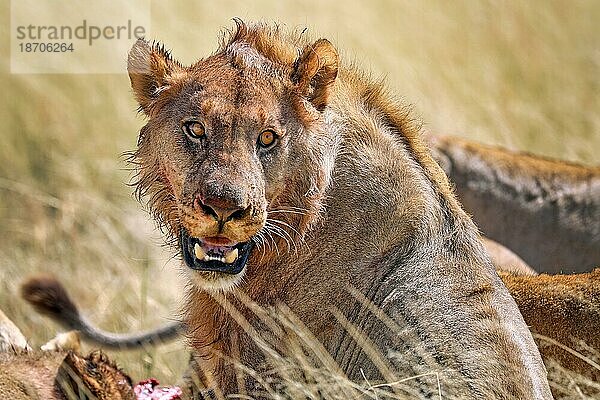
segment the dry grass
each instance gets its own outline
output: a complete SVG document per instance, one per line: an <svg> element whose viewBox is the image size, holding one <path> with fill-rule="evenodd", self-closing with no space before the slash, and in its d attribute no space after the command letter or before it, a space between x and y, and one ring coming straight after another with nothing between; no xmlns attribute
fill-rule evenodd
<svg viewBox="0 0 600 400"><path fill-rule="evenodd" d="M369 339L361 335L360 328L346 321L342 323L377 369L383 380L375 381L367 379L361 367L362 380L352 381L347 378L328 352L289 308L282 304L266 309L257 305L241 292L234 292L235 301L227 301L224 296L216 295L215 300L230 313L233 319L254 341L257 348L264 356L264 363L256 369L251 369L235 360L225 357L226 368L233 368L237 374L239 393L229 398L249 399L254 398L280 400L304 398L330 400L361 399L382 400L386 399L403 400L427 397L442 400L465 399L470 395L458 391L447 372L443 370L428 371L416 376L399 376L387 366L403 358L393 354L388 355L388 359L383 360L381 353ZM552 389L557 399L593 400L600 397L600 382L595 382L573 371L566 369L553 360L546 360ZM580 343L577 350L569 349L548 337L535 334L536 342L541 346L560 346L585 361L590 366L589 373L593 370L600 372L599 360L600 352ZM392 331L401 332L402 328L356 290L350 290L351 297ZM251 390L244 386L245 377L255 380ZM248 320L250 314L260 322L252 326ZM343 314L332 310L338 317Z"/></svg>
<svg viewBox="0 0 600 400"><path fill-rule="evenodd" d="M465 136L557 157L597 164L600 141L600 1L479 2L434 0L425 2L379 0L374 2L260 1L253 2L153 2L151 36L163 40L181 60L188 63L214 50L219 28L231 25L230 18L278 20L292 27L305 26L333 40L344 52L346 59L355 59L376 74L385 74L390 85L412 103L432 131ZM127 75L9 75L9 2L2 3L0 32L5 40L1 43L0 172L0 306L37 346L53 336L57 327L31 312L17 296L17 284L33 272L51 272L58 276L96 323L107 330L126 331L150 327L173 317L183 288L169 251L160 247L160 235L132 197L126 184L129 175L118 155L135 147L136 133L144 121L136 115ZM159 348L115 355L135 378L153 376L173 382L187 363L181 343Z"/></svg>

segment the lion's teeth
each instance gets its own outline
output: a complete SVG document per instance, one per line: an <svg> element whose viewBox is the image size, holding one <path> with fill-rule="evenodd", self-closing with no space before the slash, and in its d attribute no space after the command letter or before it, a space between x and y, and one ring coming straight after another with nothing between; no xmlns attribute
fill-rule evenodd
<svg viewBox="0 0 600 400"><path fill-rule="evenodd" d="M221 257L206 255L205 256L203 259L203 261L207 262L210 261L218 261L223 263L225 262L225 258Z"/></svg>
<svg viewBox="0 0 600 400"><path fill-rule="evenodd" d="M197 259L201 260L205 260L205 259L207 256L203 249L202 248L198 243L195 243L194 248L194 252Z"/></svg>
<svg viewBox="0 0 600 400"><path fill-rule="evenodd" d="M199 243L195 243L194 248L194 252L197 259L205 262L212 261L218 261L224 263L231 264L237 259L238 255L238 249L234 249L226 254L222 257L208 255Z"/></svg>
<svg viewBox="0 0 600 400"><path fill-rule="evenodd" d="M238 255L238 249L236 248L234 249L225 255L224 260L225 263L230 264L234 262L237 259Z"/></svg>

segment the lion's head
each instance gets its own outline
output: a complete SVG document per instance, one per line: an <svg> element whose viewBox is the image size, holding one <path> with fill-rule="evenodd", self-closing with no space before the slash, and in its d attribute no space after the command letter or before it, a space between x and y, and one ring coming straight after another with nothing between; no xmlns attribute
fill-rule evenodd
<svg viewBox="0 0 600 400"><path fill-rule="evenodd" d="M323 191L328 184L333 162L333 136L323 128L327 113L327 101L338 70L338 56L332 44L322 39L304 47L289 45L290 41L280 40L279 29L249 28L237 20L237 29L216 53L187 67L174 60L162 46L139 40L129 53L128 70L134 94L148 120L141 131L134 161L138 166L137 194L148 197L151 210L170 236L181 248L181 253L194 282L206 289L226 289L240 282L249 260L267 260L295 245L315 221L322 206Z"/></svg>

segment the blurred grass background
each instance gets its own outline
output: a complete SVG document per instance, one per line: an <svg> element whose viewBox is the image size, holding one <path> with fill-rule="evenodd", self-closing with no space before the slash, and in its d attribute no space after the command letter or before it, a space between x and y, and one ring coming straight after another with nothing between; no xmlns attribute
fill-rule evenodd
<svg viewBox="0 0 600 400"><path fill-rule="evenodd" d="M187 64L214 51L220 29L233 26L231 19L277 21L290 27L308 27L313 34L329 38L341 51L345 60L355 60L377 76L385 76L390 87L413 105L430 131L462 136L490 143L584 163L599 164L600 142L600 1L497 1L419 1L378 0L370 1L261 1L206 1L152 2L151 38L162 40L178 59ZM184 287L168 249L162 248L160 234L130 194L129 173L119 154L134 148L143 117L137 115L127 75L10 75L9 48L10 8L7 0L1 4L0 187L0 307L37 346L54 336L57 327L33 313L18 297L18 285L28 274L48 271L58 276L93 321L106 330L128 331L155 326L175 316ZM152 375L172 383L185 367L186 355L180 342L160 348L114 355L136 379ZM39 12L63 12L67 10L43 10Z"/></svg>

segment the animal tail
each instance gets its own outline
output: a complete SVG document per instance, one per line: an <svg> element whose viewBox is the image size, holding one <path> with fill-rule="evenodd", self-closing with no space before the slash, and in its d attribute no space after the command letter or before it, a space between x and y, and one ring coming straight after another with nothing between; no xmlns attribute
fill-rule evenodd
<svg viewBox="0 0 600 400"><path fill-rule="evenodd" d="M154 345L173 340L181 335L185 330L185 325L181 322L172 322L157 328L141 332L122 334L107 332L97 328L82 315L60 282L50 276L37 276L30 278L23 283L21 289L21 296L34 307L37 312L50 318L67 330L76 330L80 332L83 338L106 348L131 349L150 344Z"/></svg>

